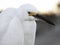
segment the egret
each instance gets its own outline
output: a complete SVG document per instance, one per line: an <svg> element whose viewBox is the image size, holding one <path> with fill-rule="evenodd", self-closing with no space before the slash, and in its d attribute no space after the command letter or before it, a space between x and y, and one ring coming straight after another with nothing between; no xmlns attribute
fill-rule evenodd
<svg viewBox="0 0 60 45"><path fill-rule="evenodd" d="M30 11L35 12L37 12L37 9L33 6L30 4L25 4L21 6L18 8L17 14L12 20L9 24L7 32L4 36L2 42L3 45L34 45L35 37L36 29L36 25L35 18L33 16L29 16L28 12Z"/></svg>

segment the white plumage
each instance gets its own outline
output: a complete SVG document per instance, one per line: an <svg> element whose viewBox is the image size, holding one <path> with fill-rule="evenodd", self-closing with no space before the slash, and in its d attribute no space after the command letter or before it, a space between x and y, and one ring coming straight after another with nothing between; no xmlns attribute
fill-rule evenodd
<svg viewBox="0 0 60 45"><path fill-rule="evenodd" d="M1 39L3 35L4 35L7 30L8 26L9 23L16 14L16 9L12 8L7 8L7 9L3 11L0 15L0 39Z"/></svg>
<svg viewBox="0 0 60 45"><path fill-rule="evenodd" d="M24 45L24 34L21 22L16 16L10 23L8 27L8 29L2 40L2 44L0 45Z"/></svg>

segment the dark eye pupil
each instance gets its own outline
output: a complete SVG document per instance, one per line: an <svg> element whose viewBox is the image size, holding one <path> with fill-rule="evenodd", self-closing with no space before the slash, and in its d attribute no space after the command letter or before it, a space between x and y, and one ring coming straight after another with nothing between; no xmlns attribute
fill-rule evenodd
<svg viewBox="0 0 60 45"><path fill-rule="evenodd" d="M30 12L27 13L30 14Z"/></svg>

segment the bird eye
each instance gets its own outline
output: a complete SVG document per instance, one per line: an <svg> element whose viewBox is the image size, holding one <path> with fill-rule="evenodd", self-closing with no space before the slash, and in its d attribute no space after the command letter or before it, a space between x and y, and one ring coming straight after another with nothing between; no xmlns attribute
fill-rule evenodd
<svg viewBox="0 0 60 45"><path fill-rule="evenodd" d="M27 13L30 14L30 12Z"/></svg>
<svg viewBox="0 0 60 45"><path fill-rule="evenodd" d="M36 12L30 12L28 11L29 16L37 15L36 14Z"/></svg>

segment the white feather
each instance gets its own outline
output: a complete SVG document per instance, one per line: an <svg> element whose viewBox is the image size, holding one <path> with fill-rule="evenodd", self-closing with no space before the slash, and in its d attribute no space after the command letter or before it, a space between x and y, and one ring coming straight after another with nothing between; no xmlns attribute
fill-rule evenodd
<svg viewBox="0 0 60 45"><path fill-rule="evenodd" d="M16 17L16 9L12 8L9 8L7 9L0 14L0 40L1 42L2 38L6 32L10 22L13 18L15 15Z"/></svg>
<svg viewBox="0 0 60 45"><path fill-rule="evenodd" d="M16 16L10 23L6 34L4 36L2 40L2 43L0 44L5 45L24 45L24 34L21 22Z"/></svg>

